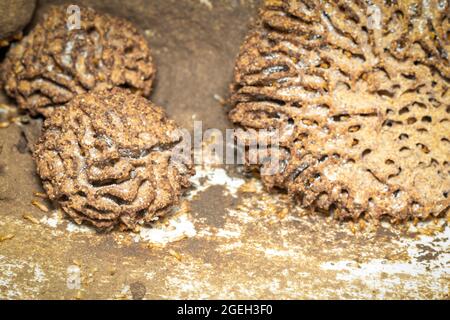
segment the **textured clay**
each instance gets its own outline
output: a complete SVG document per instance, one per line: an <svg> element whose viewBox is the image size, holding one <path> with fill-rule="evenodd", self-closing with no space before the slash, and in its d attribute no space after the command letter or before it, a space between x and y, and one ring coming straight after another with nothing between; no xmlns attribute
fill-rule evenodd
<svg viewBox="0 0 450 320"><path fill-rule="evenodd" d="M124 89L115 88L111 91L95 91L80 95L71 100L66 106L56 109L45 122L42 135L36 145L34 155L38 171L48 196L59 203L64 211L78 223L86 221L99 228L108 230L119 224L128 228L154 220L165 213L180 197L182 189L189 186L189 178L194 172L190 160L182 157L173 161L173 149L182 142L180 131L172 120L168 120L163 111L144 98Z"/></svg>
<svg viewBox="0 0 450 320"><path fill-rule="evenodd" d="M449 209L450 173L450 67L449 62L450 6L448 1L369 1L306 1L267 1L261 11L259 21L241 48L236 65L232 96L233 109L230 113L231 120L245 130L258 129L279 130L281 137L279 155L282 161L276 174L262 176L266 186L284 188L305 207L333 213L337 218L354 218L365 216L378 219L385 215L394 221L439 215ZM260 162L259 169L263 171L265 164Z"/></svg>
<svg viewBox="0 0 450 320"><path fill-rule="evenodd" d="M80 28L69 30L67 25L69 14L66 6L59 6L50 8L40 23L20 42L10 49L0 70L0 76L8 95L16 99L20 108L28 110L32 115L41 114L47 116L58 106L70 101L75 95L96 89L104 89L121 86L146 96L150 93L155 71L152 61L150 50L144 37L127 21L104 14L100 14L89 8L80 7Z"/></svg>

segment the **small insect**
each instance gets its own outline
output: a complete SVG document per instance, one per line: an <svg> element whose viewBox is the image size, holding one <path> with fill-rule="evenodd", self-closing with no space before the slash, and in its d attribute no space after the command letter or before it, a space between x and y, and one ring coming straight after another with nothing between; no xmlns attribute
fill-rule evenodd
<svg viewBox="0 0 450 320"><path fill-rule="evenodd" d="M127 300L128 298L127 294L123 293L121 293L114 296L115 301L116 300Z"/></svg>
<svg viewBox="0 0 450 320"><path fill-rule="evenodd" d="M49 208L47 206L40 202L36 200L33 200L32 199L31 204L35 206L39 209L44 212L49 212Z"/></svg>
<svg viewBox="0 0 450 320"><path fill-rule="evenodd" d="M81 267L81 262L79 260L73 259L72 261L74 265L79 266L77 267Z"/></svg>
<svg viewBox="0 0 450 320"><path fill-rule="evenodd" d="M246 182L246 183L242 185L238 190L244 193L256 193L257 190L254 184L255 183L250 182Z"/></svg>
<svg viewBox="0 0 450 320"><path fill-rule="evenodd" d="M365 230L366 226L366 222L362 219L360 219L359 222L359 227L361 231Z"/></svg>
<svg viewBox="0 0 450 320"><path fill-rule="evenodd" d="M139 225L134 226L131 230L131 232L136 233L136 234L140 233L141 229L141 226Z"/></svg>
<svg viewBox="0 0 450 320"><path fill-rule="evenodd" d="M13 234L6 234L8 235L0 236L0 242L1 242L12 239L12 237L13 239L15 235Z"/></svg>
<svg viewBox="0 0 450 320"><path fill-rule="evenodd" d="M355 225L353 222L350 222L349 226L352 233L355 234L356 234L356 230Z"/></svg>
<svg viewBox="0 0 450 320"><path fill-rule="evenodd" d="M227 101L221 96L217 94L214 94L213 96L215 100L219 102L222 106L225 106L227 103Z"/></svg>
<svg viewBox="0 0 450 320"><path fill-rule="evenodd" d="M180 206L179 211L178 209L178 213L182 214L183 213L187 213L191 212L191 210L190 203L187 201L183 201Z"/></svg>
<svg viewBox="0 0 450 320"><path fill-rule="evenodd" d="M184 240L188 238L189 237L185 234L183 234L179 236L174 238L171 242L176 242Z"/></svg>
<svg viewBox="0 0 450 320"><path fill-rule="evenodd" d="M0 104L0 128L5 128L9 127L17 113L17 108L14 108L5 104Z"/></svg>
<svg viewBox="0 0 450 320"><path fill-rule="evenodd" d="M237 210L242 211L247 211L248 208L246 206L242 205L238 205L236 208Z"/></svg>
<svg viewBox="0 0 450 320"><path fill-rule="evenodd" d="M282 210L277 213L277 215L281 221L283 219L288 215L288 210L289 212L288 208L283 208Z"/></svg>
<svg viewBox="0 0 450 320"><path fill-rule="evenodd" d="M155 243L157 242L153 243L149 243L146 247L149 249L160 249L164 248L164 245L159 243Z"/></svg>
<svg viewBox="0 0 450 320"><path fill-rule="evenodd" d="M182 257L181 254L180 254L177 252L171 249L169 249L168 253L172 256L176 258L177 260L181 262L182 261Z"/></svg>
<svg viewBox="0 0 450 320"><path fill-rule="evenodd" d="M81 300L82 299L82 295L80 290L79 290L74 298L77 300Z"/></svg>
<svg viewBox="0 0 450 320"><path fill-rule="evenodd" d="M267 223L269 223L269 225L273 225L280 222L279 220L271 220Z"/></svg>
<svg viewBox="0 0 450 320"><path fill-rule="evenodd" d="M266 0L264 4L264 5L269 6L282 6L283 4L284 3L280 0Z"/></svg>
<svg viewBox="0 0 450 320"><path fill-rule="evenodd" d="M32 194L36 197L37 197L41 198L46 199L48 198L47 194L46 194L42 192L35 192Z"/></svg>
<svg viewBox="0 0 450 320"><path fill-rule="evenodd" d="M24 219L28 220L33 223L36 224L40 224L39 220L38 220L33 216L30 214L24 214L23 217Z"/></svg>

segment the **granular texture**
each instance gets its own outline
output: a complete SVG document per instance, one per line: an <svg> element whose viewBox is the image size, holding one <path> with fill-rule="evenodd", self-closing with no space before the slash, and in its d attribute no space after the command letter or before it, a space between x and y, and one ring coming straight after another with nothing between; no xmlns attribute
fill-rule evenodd
<svg viewBox="0 0 450 320"><path fill-rule="evenodd" d="M51 199L59 202L63 210L78 223L86 221L101 229L112 229L117 223L132 229L138 224L153 221L166 212L173 204L177 203L183 188L189 186L189 177L194 173L190 159L180 157L173 160L174 150L183 140L181 133L173 121L167 119L163 111L144 98L123 89L115 88L113 90L97 91L79 95L69 102L66 107L57 108L45 122L42 135L36 145L34 153L37 169L47 193Z"/></svg>
<svg viewBox="0 0 450 320"><path fill-rule="evenodd" d="M20 108L28 110L32 115L41 114L47 116L58 106L70 101L76 95L90 90L111 88L115 86L124 87L146 96L150 93L155 71L152 61L150 50L144 37L134 28L130 22L105 14L100 14L89 8L80 7L80 28L76 28L76 24L66 25L70 22L77 23L69 19L71 12L67 13L67 6L51 7L42 20L22 41L10 49L0 71L0 76L8 95L16 99Z"/></svg>
<svg viewBox="0 0 450 320"><path fill-rule="evenodd" d="M288 190L304 207L331 212L338 218L354 218L366 216L378 219L386 215L394 221L438 215L449 208L450 177L449 173L450 143L450 70L449 61L450 9L448 1L267 1L261 11L259 21L241 48L236 65L232 96L233 108L229 115L233 122L246 130L257 129L279 130L281 166L275 174L262 176L267 187L280 187ZM259 169L264 169L265 164L260 162Z"/></svg>

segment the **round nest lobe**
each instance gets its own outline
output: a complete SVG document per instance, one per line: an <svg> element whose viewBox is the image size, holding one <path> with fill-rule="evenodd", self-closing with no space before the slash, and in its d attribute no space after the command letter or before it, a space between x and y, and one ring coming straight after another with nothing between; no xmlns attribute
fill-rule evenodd
<svg viewBox="0 0 450 320"><path fill-rule="evenodd" d="M369 5L361 1L267 1L261 12L259 21L241 48L235 68L235 81L232 87L233 108L230 113L231 120L248 132L252 129L278 130L280 134L280 149L277 155L282 159L277 174L262 176L267 187L280 187L286 189L305 207L332 212L339 218L355 218L366 215L378 219L386 215L395 221L441 214L449 209L450 173L450 71L449 58L450 6L448 1L371 1ZM261 171L267 165L259 163Z"/></svg>
<svg viewBox="0 0 450 320"><path fill-rule="evenodd" d="M34 29L16 45L10 49L0 70L0 76L8 95L16 99L20 107L29 111L32 115L41 114L47 116L59 105L66 103L78 94L97 89L106 89L118 86L125 87L147 97L150 93L155 71L152 61L150 50L145 39L130 22L105 14L99 14L90 8L80 7L80 28L73 28L69 29L67 24L69 17L66 6L51 7Z"/></svg>
<svg viewBox="0 0 450 320"><path fill-rule="evenodd" d="M189 177L194 173L190 159L174 158L174 149L183 142L181 132L172 120L168 120L163 111L144 98L120 88L115 88L110 91L97 91L79 95L69 102L66 106L55 110L45 122L42 135L36 145L34 153L37 169L49 198L58 202L64 211L78 223L86 221L101 229L111 229L118 223L128 228L157 219L179 200L183 188L189 186Z"/></svg>

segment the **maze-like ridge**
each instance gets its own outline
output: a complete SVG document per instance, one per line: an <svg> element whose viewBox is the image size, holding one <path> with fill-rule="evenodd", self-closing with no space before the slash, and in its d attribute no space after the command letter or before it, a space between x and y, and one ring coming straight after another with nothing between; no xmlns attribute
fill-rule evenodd
<svg viewBox="0 0 450 320"><path fill-rule="evenodd" d="M232 96L233 107L229 117L235 124L246 129L259 129L280 130L282 163L276 175L262 176L267 187L280 187L288 190L304 207L333 212L339 218L354 218L368 216L378 219L385 215L394 220L402 220L414 217L421 218L442 213L449 208L450 174L450 71L449 64L450 40L450 6L448 1L336 1L267 1L261 11L259 21L241 48L236 64Z"/></svg>
<svg viewBox="0 0 450 320"><path fill-rule="evenodd" d="M50 8L43 18L24 39L10 49L1 68L0 77L8 94L17 100L19 107L29 111L32 115L41 114L47 116L57 107L69 101L76 95L92 90L98 90L116 87L125 87L147 97L150 93L155 71L152 61L151 53L144 37L127 21L104 14L100 14L89 8L81 7L80 14L80 28L69 30L67 24L69 17L66 6L58 6Z"/></svg>
<svg viewBox="0 0 450 320"><path fill-rule="evenodd" d="M37 144L34 152L38 172L49 197L59 203L64 211L78 223L86 221L101 229L109 229L119 224L132 229L138 224L149 222L156 219L178 201L183 188L189 186L189 178L193 171L191 162L172 161L173 150L183 139L174 122L167 119L161 108L155 106L147 100L126 90L116 88L111 91L100 91L77 96L66 107L57 109L45 122L43 133Z"/></svg>

